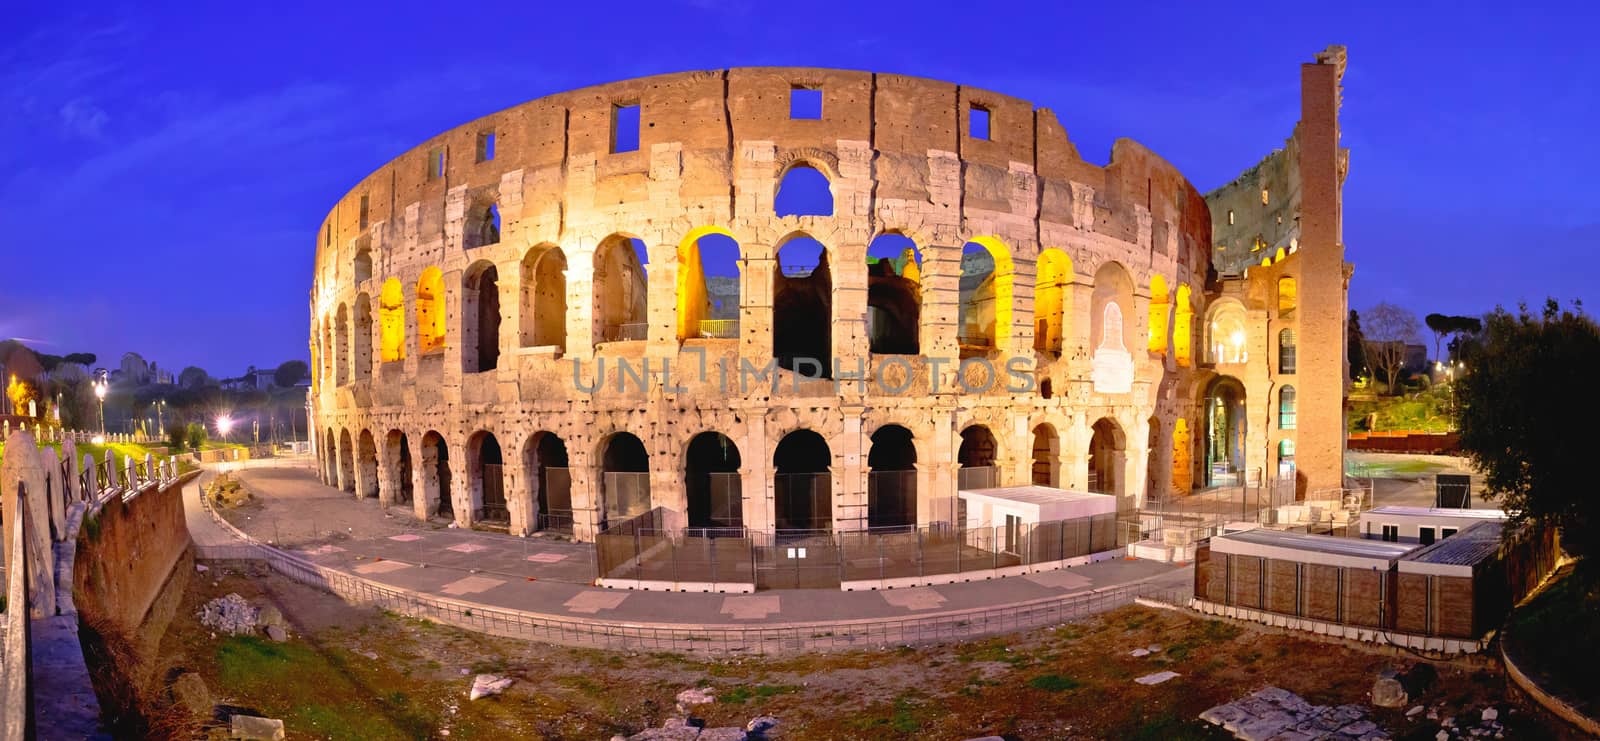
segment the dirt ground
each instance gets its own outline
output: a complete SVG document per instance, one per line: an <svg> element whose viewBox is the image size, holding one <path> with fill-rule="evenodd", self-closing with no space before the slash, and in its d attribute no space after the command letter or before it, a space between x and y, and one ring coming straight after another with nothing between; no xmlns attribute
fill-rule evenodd
<svg viewBox="0 0 1600 741"><path fill-rule="evenodd" d="M1320 704L1364 703L1373 678L1382 668L1409 664L1401 658L1342 648L1171 611L1131 607L1058 628L961 644L778 658L713 658L675 654L610 653L497 638L345 604L334 596L261 572L245 575L235 567L217 566L192 580L178 616L161 644L171 678L180 669L201 673L215 701L285 720L289 738L495 738L603 739L658 726L671 715L677 692L694 686L711 688L719 700L696 711L710 726L741 725L760 713L780 718L782 739L962 739L993 734L1013 739L1170 739L1227 737L1195 718L1201 711L1266 685L1284 687ZM1514 737L1560 738L1559 729L1541 728L1526 713L1508 707L1499 671L1438 663L1439 682L1415 703L1440 708L1442 718L1498 705ZM289 642L214 635L193 617L205 601L232 592L281 609L293 628ZM1402 710L1376 710L1373 718L1400 738L1431 738L1439 725L1422 717L1409 721ZM517 681L501 696L469 703L466 692L478 671L512 676ZM1183 676L1148 688L1131 680L1167 668ZM1152 657L1133 658L1128 651L1155 643L1163 649Z"/></svg>

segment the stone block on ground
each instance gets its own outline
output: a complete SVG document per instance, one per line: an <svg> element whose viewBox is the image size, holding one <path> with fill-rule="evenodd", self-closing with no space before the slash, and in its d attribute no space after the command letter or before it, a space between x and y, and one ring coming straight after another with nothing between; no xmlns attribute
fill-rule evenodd
<svg viewBox="0 0 1600 741"><path fill-rule="evenodd" d="M486 697L500 694L512 684L512 678L488 674L480 674L475 677L469 695L469 700L476 700Z"/></svg>
<svg viewBox="0 0 1600 741"><path fill-rule="evenodd" d="M230 722L230 738L246 741L284 741L285 737L284 725L282 720L255 716L241 715L233 715Z"/></svg>
<svg viewBox="0 0 1600 741"><path fill-rule="evenodd" d="M1390 672L1385 672L1374 681L1371 692L1371 701L1374 706L1388 708L1396 708L1404 706L1410 699L1407 691L1397 676Z"/></svg>
<svg viewBox="0 0 1600 741"><path fill-rule="evenodd" d="M204 681L198 673L186 672L177 677L171 688L173 702L192 714L210 717L213 711L214 702Z"/></svg>
<svg viewBox="0 0 1600 741"><path fill-rule="evenodd" d="M283 642L287 641L288 637L286 630L280 625L273 624L265 626L265 633L273 642Z"/></svg>

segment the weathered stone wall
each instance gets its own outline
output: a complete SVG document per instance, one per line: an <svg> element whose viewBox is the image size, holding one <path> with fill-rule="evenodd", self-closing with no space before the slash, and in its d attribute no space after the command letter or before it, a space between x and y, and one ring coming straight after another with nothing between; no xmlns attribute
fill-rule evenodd
<svg viewBox="0 0 1600 741"><path fill-rule="evenodd" d="M106 620L134 633L187 551L190 543L184 512L181 488L195 477L193 473L158 488L153 488L125 501L119 496L112 496L96 514L89 515L78 532L73 583L73 599L79 611L92 620Z"/></svg>
<svg viewBox="0 0 1600 741"><path fill-rule="evenodd" d="M482 433L492 434L503 452L512 531L525 532L535 525L533 471L523 463L539 432L558 435L569 452L576 532L585 538L599 521L599 455L609 434L629 431L646 443L654 504L682 511L684 453L692 436L710 430L729 436L740 449L746 527L771 527L773 452L785 433L817 430L831 446L834 526L847 529L865 523L869 438L881 425L902 424L915 434L919 521L934 521L934 504L953 498L961 430L978 423L993 432L1003 484L1030 482L1035 430L1046 425L1056 440L1048 462L1061 486L1087 487L1092 429L1101 418L1114 422L1118 492L1126 509L1172 484L1172 424L1181 415L1196 421L1193 363L1178 363L1170 351L1147 351L1152 280L1191 290L1196 318L1204 315L1212 227L1205 202L1179 171L1133 141L1118 140L1104 168L1083 161L1053 113L999 93L920 78L808 68L755 68L662 75L557 94L499 112L436 136L368 176L335 206L319 232L310 309L318 450L325 479L353 491L373 491L387 504L400 494L398 433L406 435L418 516L437 512L440 495L420 444L432 432L448 447L451 511L470 524L483 487L472 458ZM796 234L813 237L826 247L832 293L830 315L810 318L829 329L831 357L892 382L867 388L781 378L778 388L724 389L716 364L764 366L772 359L777 249ZM1052 391L952 391L963 349L957 345L962 244L979 239L997 253L997 296L1010 295L988 360L1026 358ZM875 236L892 232L910 237L921 251L920 355L888 356L869 353L866 248ZM738 339L679 339L679 248L707 227L726 233L740 245ZM644 241L648 302L643 340L597 343L596 252L616 235ZM832 216L776 216L773 199L784 172L799 164L825 174L833 195ZM1134 379L1127 391L1096 384L1092 374L1101 319L1109 302L1119 305ZM478 373L476 298L468 290L491 264L498 274L499 367ZM1036 265L1045 249L1060 250L1069 260L1059 317L1035 315ZM445 336L441 350L420 341L419 280L435 268L442 273ZM381 289L392 278L403 292L404 359L382 362ZM610 152L613 105L641 106L639 150ZM789 94L795 85L822 90L822 119L790 119ZM550 302L538 265L558 248L564 264L564 302ZM653 362L646 389L617 385L617 359ZM1061 324L1061 351L1034 350L1040 321ZM989 138L973 137L968 125L973 105L989 111ZM497 242L482 243L484 213L494 204L501 220ZM563 343L538 309L565 304ZM578 389L574 375L610 381L594 392ZM494 158L479 157L483 136L494 135ZM1200 320L1186 343L1199 349Z"/></svg>

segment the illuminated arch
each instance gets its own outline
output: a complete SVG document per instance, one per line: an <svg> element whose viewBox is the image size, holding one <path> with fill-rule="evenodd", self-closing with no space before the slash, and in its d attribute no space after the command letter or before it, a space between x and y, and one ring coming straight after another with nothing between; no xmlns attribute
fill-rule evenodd
<svg viewBox="0 0 1600 741"><path fill-rule="evenodd" d="M1149 330L1148 347L1151 352L1165 355L1168 349L1171 303L1167 283L1163 276L1157 274L1152 276L1151 282L1148 324Z"/></svg>
<svg viewBox="0 0 1600 741"><path fill-rule="evenodd" d="M406 352L405 339L405 330L406 322L403 285L398 278L390 278L385 281L380 292L379 320L380 326L380 361L385 362L404 361Z"/></svg>
<svg viewBox="0 0 1600 741"><path fill-rule="evenodd" d="M353 349L354 379L361 380L369 378L372 370L373 313L369 295L363 292L357 295L354 304L353 314L354 326Z"/></svg>
<svg viewBox="0 0 1600 741"><path fill-rule="evenodd" d="M566 314L567 310L566 277L567 262L563 251L558 246L546 244L529 250L521 260L519 340L522 347L553 346L564 349L566 342Z"/></svg>
<svg viewBox="0 0 1600 741"><path fill-rule="evenodd" d="M1038 257L1035 289L1034 320L1035 325L1034 346L1038 352L1061 354L1064 342L1066 317L1071 316L1071 285L1073 277L1071 258L1061 249L1050 248L1042 251Z"/></svg>
<svg viewBox="0 0 1600 741"><path fill-rule="evenodd" d="M1206 326L1206 360L1211 363L1243 363L1248 361L1248 336L1246 330L1246 315L1243 305L1232 299L1224 299L1215 305Z"/></svg>
<svg viewBox="0 0 1600 741"><path fill-rule="evenodd" d="M702 226L689 232L677 247L676 306L677 336L680 341L698 337L737 338L741 303L742 258L738 243L729 230L715 226ZM705 264L708 251L713 254L732 252L732 276L712 272L713 277L732 277L731 294L720 286L713 289ZM719 264L726 261L726 253L712 261L715 270L727 271L727 267Z"/></svg>
<svg viewBox="0 0 1600 741"><path fill-rule="evenodd" d="M629 340L645 340L648 336L648 252L642 240L621 234L614 234L604 239L594 253L593 295L593 343Z"/></svg>
<svg viewBox="0 0 1600 741"><path fill-rule="evenodd" d="M1277 281L1277 306L1279 318L1285 319L1292 318L1298 302L1296 278L1289 276L1284 276Z"/></svg>
<svg viewBox="0 0 1600 741"><path fill-rule="evenodd" d="M1187 418L1179 417L1175 422L1173 431L1172 454L1172 488L1178 492L1189 492L1193 486L1192 440Z"/></svg>
<svg viewBox="0 0 1600 741"><path fill-rule="evenodd" d="M1095 271L1091 320L1091 346L1096 348L1116 344L1116 340L1120 338L1120 347L1127 349L1140 346L1136 341L1137 316L1132 310L1134 283L1130 274L1124 266L1114 261L1106 261ZM1105 337L1105 319L1108 315L1106 308L1107 303L1115 303L1122 318L1122 336L1118 338Z"/></svg>
<svg viewBox="0 0 1600 741"><path fill-rule="evenodd" d="M866 257L868 284L868 326L869 352L884 354L918 354L920 350L920 324L922 300L922 287L921 283L922 255L915 242L909 237L898 232L887 232L876 236L868 246Z"/></svg>
<svg viewBox="0 0 1600 741"><path fill-rule="evenodd" d="M1193 305L1190 286L1180 283L1176 292L1172 334L1173 353L1179 367L1188 367L1192 364L1193 354L1192 348L1193 334Z"/></svg>
<svg viewBox="0 0 1600 741"><path fill-rule="evenodd" d="M1012 311L1014 299L1014 264L1010 249L1002 240L993 236L977 236L970 239L963 248L963 267L960 282L960 300L958 330L958 340L963 345L979 349L1008 348L1012 338ZM966 254L978 254L974 246L981 248L992 261L992 269L985 273L978 260L973 261L974 269L969 269Z"/></svg>
<svg viewBox="0 0 1600 741"><path fill-rule="evenodd" d="M445 290L441 270L436 267L430 267L423 271L417 285L416 309L419 338L419 353L426 354L442 350L445 344L446 334L446 319Z"/></svg>

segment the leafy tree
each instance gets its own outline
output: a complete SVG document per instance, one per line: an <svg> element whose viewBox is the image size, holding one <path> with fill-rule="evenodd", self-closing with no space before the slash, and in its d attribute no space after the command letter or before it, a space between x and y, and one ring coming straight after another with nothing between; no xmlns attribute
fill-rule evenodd
<svg viewBox="0 0 1600 741"><path fill-rule="evenodd" d="M208 439L208 434L204 425L197 422L190 422L186 428L188 447L196 451L200 450Z"/></svg>
<svg viewBox="0 0 1600 741"><path fill-rule="evenodd" d="M1435 351L1433 358L1437 360L1442 357L1440 353L1440 345L1445 335L1453 333L1454 324L1453 317L1437 313L1430 313L1424 317L1425 325L1435 334Z"/></svg>
<svg viewBox="0 0 1600 741"><path fill-rule="evenodd" d="M1501 499L1514 520L1561 526L1563 546L1576 554L1600 553L1600 497L1594 496L1589 456L1593 455L1593 421L1600 418L1600 388L1593 383L1594 368L1600 367L1600 327L1576 305L1566 310L1550 299L1539 316L1521 306L1515 315L1500 308L1486 317L1483 333L1461 342L1466 372L1456 383L1461 448L1483 474L1490 497Z"/></svg>
<svg viewBox="0 0 1600 741"><path fill-rule="evenodd" d="M1364 336L1358 311L1351 309L1347 324L1347 353L1348 373L1352 380L1366 374L1368 370L1364 346Z"/></svg>
<svg viewBox="0 0 1600 741"><path fill-rule="evenodd" d="M183 388L188 389L197 389L207 385L210 381L209 376L205 370L195 366L188 366L181 371L178 377L178 385Z"/></svg>
<svg viewBox="0 0 1600 741"><path fill-rule="evenodd" d="M285 388L294 386L307 376L309 368L306 362L299 360L290 360L279 365L274 373L274 382L277 386Z"/></svg>
<svg viewBox="0 0 1600 741"><path fill-rule="evenodd" d="M87 367L93 366L97 360L97 356L93 353L80 353L69 353L63 358L66 362L75 363Z"/></svg>
<svg viewBox="0 0 1600 741"><path fill-rule="evenodd" d="M188 435L188 427L185 425L173 424L167 427L167 435L169 446L173 454L185 450Z"/></svg>
<svg viewBox="0 0 1600 741"><path fill-rule="evenodd" d="M1365 316L1364 339L1364 352L1368 363L1375 373L1381 373L1386 377L1387 393L1394 395L1398 393L1398 380L1405 361L1406 345L1417 339L1418 323L1414 313L1399 306L1385 302L1381 302L1368 310Z"/></svg>

